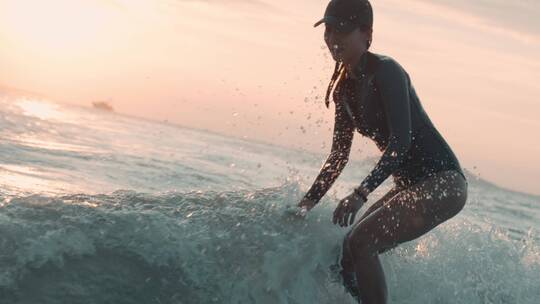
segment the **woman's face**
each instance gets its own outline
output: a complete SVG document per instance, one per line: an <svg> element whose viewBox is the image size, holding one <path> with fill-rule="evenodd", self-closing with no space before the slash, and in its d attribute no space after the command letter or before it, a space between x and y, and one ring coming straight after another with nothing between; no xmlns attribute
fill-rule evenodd
<svg viewBox="0 0 540 304"><path fill-rule="evenodd" d="M367 42L372 34L368 31L365 32L360 30L360 28L355 28L352 32L346 33L336 31L335 28L330 25L326 25L324 35L324 39L329 50L332 56L335 61L341 61L345 63L352 62L356 58L364 53L367 49Z"/></svg>

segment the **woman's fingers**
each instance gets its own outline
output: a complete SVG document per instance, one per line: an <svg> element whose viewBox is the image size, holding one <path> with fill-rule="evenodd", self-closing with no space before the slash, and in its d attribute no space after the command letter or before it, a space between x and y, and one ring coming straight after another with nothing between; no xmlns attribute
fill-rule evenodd
<svg viewBox="0 0 540 304"><path fill-rule="evenodd" d="M349 218L350 220L352 214L354 217L354 215L350 207L350 206L340 203L336 209L335 210L333 216L333 220L332 220L334 224L339 224L339 226L344 227L348 226Z"/></svg>
<svg viewBox="0 0 540 304"><path fill-rule="evenodd" d="M344 224L344 216L346 215L347 211L347 205L342 202L340 202L334 213L334 221L333 219L334 224L339 224L337 225L343 226Z"/></svg>
<svg viewBox="0 0 540 304"><path fill-rule="evenodd" d="M346 210L343 210L343 216L341 222L341 226L343 227L347 227L347 223L349 222L349 218L351 214L351 210L350 206L347 206L347 208L343 208Z"/></svg>
<svg viewBox="0 0 540 304"><path fill-rule="evenodd" d="M354 222L357 212L358 211L354 211L351 215L349 225L352 225Z"/></svg>
<svg viewBox="0 0 540 304"><path fill-rule="evenodd" d="M353 224L358 210L357 210L346 202L340 202L336 208L333 214L333 218L332 221L334 224L338 224L342 227L345 227Z"/></svg>
<svg viewBox="0 0 540 304"><path fill-rule="evenodd" d="M334 224L338 223L341 213L342 207L340 203L336 208L333 215L333 224Z"/></svg>
<svg viewBox="0 0 540 304"><path fill-rule="evenodd" d="M348 224L348 219L351 214L350 210L346 210L344 213L343 220L343 225L345 228Z"/></svg>
<svg viewBox="0 0 540 304"><path fill-rule="evenodd" d="M339 224L342 228L343 227L347 226L347 217L349 214L350 213L346 210L343 211L343 215L340 219Z"/></svg>

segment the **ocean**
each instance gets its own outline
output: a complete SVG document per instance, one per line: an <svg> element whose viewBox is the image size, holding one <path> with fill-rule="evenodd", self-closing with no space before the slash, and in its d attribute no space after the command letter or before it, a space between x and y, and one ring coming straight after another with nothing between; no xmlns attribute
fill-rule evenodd
<svg viewBox="0 0 540 304"><path fill-rule="evenodd" d="M331 217L337 202L362 180L378 159L368 157L359 161L351 161L331 190L305 218L292 217L287 211L300 200L319 170L326 156L250 140L83 107L59 104L46 100L3 94L0 100L0 303L164 303L355 303L340 284L332 267L336 263L344 235L350 229L331 224ZM425 235L380 255L387 278L390 303L540 303L540 197L501 188L465 169L469 182L468 202L462 212ZM377 189L361 212L391 187L390 179Z"/></svg>

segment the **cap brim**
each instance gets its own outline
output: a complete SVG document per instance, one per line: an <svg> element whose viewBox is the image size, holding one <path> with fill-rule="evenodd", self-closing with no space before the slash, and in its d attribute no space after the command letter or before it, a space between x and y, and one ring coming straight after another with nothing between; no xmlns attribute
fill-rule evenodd
<svg viewBox="0 0 540 304"><path fill-rule="evenodd" d="M323 23L325 23L325 18L323 18L317 22L312 26L315 27L316 27Z"/></svg>
<svg viewBox="0 0 540 304"><path fill-rule="evenodd" d="M330 16L326 16L314 24L314 27L316 27L323 23L331 24L332 25L337 26L339 25L339 21L337 18Z"/></svg>
<svg viewBox="0 0 540 304"><path fill-rule="evenodd" d="M314 24L314 27L316 27L323 23L333 26L339 31L344 32L348 32L352 31L355 27L355 25L350 22L346 21L343 21L335 17L331 16L326 16Z"/></svg>

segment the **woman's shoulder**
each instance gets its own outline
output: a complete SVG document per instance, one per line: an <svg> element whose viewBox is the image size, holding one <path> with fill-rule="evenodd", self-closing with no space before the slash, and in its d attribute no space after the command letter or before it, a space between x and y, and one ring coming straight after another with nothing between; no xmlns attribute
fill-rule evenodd
<svg viewBox="0 0 540 304"><path fill-rule="evenodd" d="M369 54L371 54L371 56L377 59L377 61L381 62L382 63L397 63L397 59L396 61L392 56L385 54L368 51Z"/></svg>
<svg viewBox="0 0 540 304"><path fill-rule="evenodd" d="M377 62L377 66L375 69L375 74L383 76L388 75L394 75L399 74L403 75L407 73L403 66L395 59L389 55L370 52L373 58L375 58Z"/></svg>

